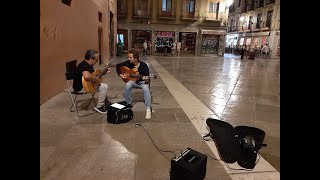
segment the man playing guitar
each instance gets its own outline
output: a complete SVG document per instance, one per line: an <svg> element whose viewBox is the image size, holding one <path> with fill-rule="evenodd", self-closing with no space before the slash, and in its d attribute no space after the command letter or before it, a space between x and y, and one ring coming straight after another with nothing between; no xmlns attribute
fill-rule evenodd
<svg viewBox="0 0 320 180"><path fill-rule="evenodd" d="M99 92L98 102L95 108L94 106L94 109L98 112L102 114L106 114L106 108L104 107L106 96L107 98L108 85L100 82L100 78L90 75L94 72L94 68L93 65L97 63L99 56L98 52L96 50L88 49L85 55L85 60L82 61L76 68L75 75L73 83L73 87L74 91L83 91L82 78L83 77L86 82L91 82L97 85L96 87L96 91ZM107 73L111 72L109 68L105 73Z"/></svg>
<svg viewBox="0 0 320 180"><path fill-rule="evenodd" d="M129 67L128 68L137 70L138 73L143 76L139 78L135 81L131 80L127 81L125 87L125 101L130 104L131 104L131 90L134 88L140 88L142 89L144 93L144 97L146 108L146 114L145 118L150 120L151 116L151 97L148 82L149 84L149 78L148 80L149 74L149 68L147 64L139 60L139 53L134 51L129 51L128 54L128 60L123 62L116 65L116 70L119 76L123 79L127 79L130 75L123 73L123 75L119 69L123 66Z"/></svg>

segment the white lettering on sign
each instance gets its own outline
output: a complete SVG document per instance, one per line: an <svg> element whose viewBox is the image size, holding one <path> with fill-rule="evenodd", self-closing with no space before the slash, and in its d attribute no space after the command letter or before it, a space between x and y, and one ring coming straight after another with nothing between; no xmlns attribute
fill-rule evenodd
<svg viewBox="0 0 320 180"><path fill-rule="evenodd" d="M168 31L170 32L162 31L157 31L156 34L156 36L160 37L158 36L165 37L171 37L175 35L173 33L175 32L172 32Z"/></svg>

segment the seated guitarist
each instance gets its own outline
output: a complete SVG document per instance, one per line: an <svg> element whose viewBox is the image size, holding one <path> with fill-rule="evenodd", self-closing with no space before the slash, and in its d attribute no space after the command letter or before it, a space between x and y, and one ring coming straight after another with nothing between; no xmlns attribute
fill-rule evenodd
<svg viewBox="0 0 320 180"><path fill-rule="evenodd" d="M134 88L140 88L142 89L144 93L144 97L146 108L146 114L145 118L150 120L151 116L151 97L149 88L148 83L149 83L148 79L144 78L139 78L139 79L135 81L131 80L127 81L125 88L125 101L130 104L131 104L131 90ZM139 60L139 56L138 52L133 51L129 51L128 54L128 60L123 62L116 65L116 70L118 74L122 79L126 79L128 75L124 74L121 74L120 67L125 66L131 69L134 68L138 69L139 74L145 76L149 76L149 69L147 64Z"/></svg>
<svg viewBox="0 0 320 180"><path fill-rule="evenodd" d="M104 83L100 83L100 79L97 77L92 76L91 73L95 71L93 65L97 63L99 56L98 52L96 50L88 49L85 55L85 61L84 59L81 63L80 62L76 68L75 77L74 76L73 87L74 91L83 91L82 79L82 75L87 82L92 82L100 85L97 86L96 92L99 92L98 102L95 108L94 106L94 109L98 112L102 114L106 114L106 108L104 107L106 96L107 98L108 85ZM109 68L106 73L110 73L110 69Z"/></svg>

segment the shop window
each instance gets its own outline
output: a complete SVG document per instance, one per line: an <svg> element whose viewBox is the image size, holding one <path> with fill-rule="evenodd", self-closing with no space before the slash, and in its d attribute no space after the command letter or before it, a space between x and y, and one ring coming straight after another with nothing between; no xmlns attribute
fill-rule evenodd
<svg viewBox="0 0 320 180"><path fill-rule="evenodd" d="M155 49L156 47L155 52L158 53L164 53L168 52L169 53L171 52L171 48L167 48L172 46L171 44L174 42L175 38L175 32L169 31L156 31L156 34Z"/></svg>
<svg viewBox="0 0 320 180"><path fill-rule="evenodd" d="M62 3L66 5L71 6L71 0L62 0Z"/></svg>
<svg viewBox="0 0 320 180"><path fill-rule="evenodd" d="M218 53L219 43L219 35L209 34L202 34L201 49L201 53L204 54L216 54Z"/></svg>
<svg viewBox="0 0 320 180"><path fill-rule="evenodd" d="M141 30L132 30L132 49L133 47L136 51L140 51L140 53L143 49L143 43L146 39L147 41L147 42L151 40L151 31Z"/></svg>
<svg viewBox="0 0 320 180"><path fill-rule="evenodd" d="M179 35L179 40L181 43L182 54L183 53L188 53L193 54L195 52L196 38L196 33L180 32Z"/></svg>
<svg viewBox="0 0 320 180"><path fill-rule="evenodd" d="M240 41L239 45L243 45L244 41L244 38L241 38Z"/></svg>

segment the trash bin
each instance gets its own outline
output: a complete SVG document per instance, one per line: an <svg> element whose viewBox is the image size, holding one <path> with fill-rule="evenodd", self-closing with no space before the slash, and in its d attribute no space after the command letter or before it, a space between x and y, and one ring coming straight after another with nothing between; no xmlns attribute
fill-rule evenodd
<svg viewBox="0 0 320 180"><path fill-rule="evenodd" d="M117 46L117 56L122 56L123 54L123 47L121 46Z"/></svg>
<svg viewBox="0 0 320 180"><path fill-rule="evenodd" d="M247 59L251 60L254 60L255 52L253 51L252 50L249 54L249 58Z"/></svg>

